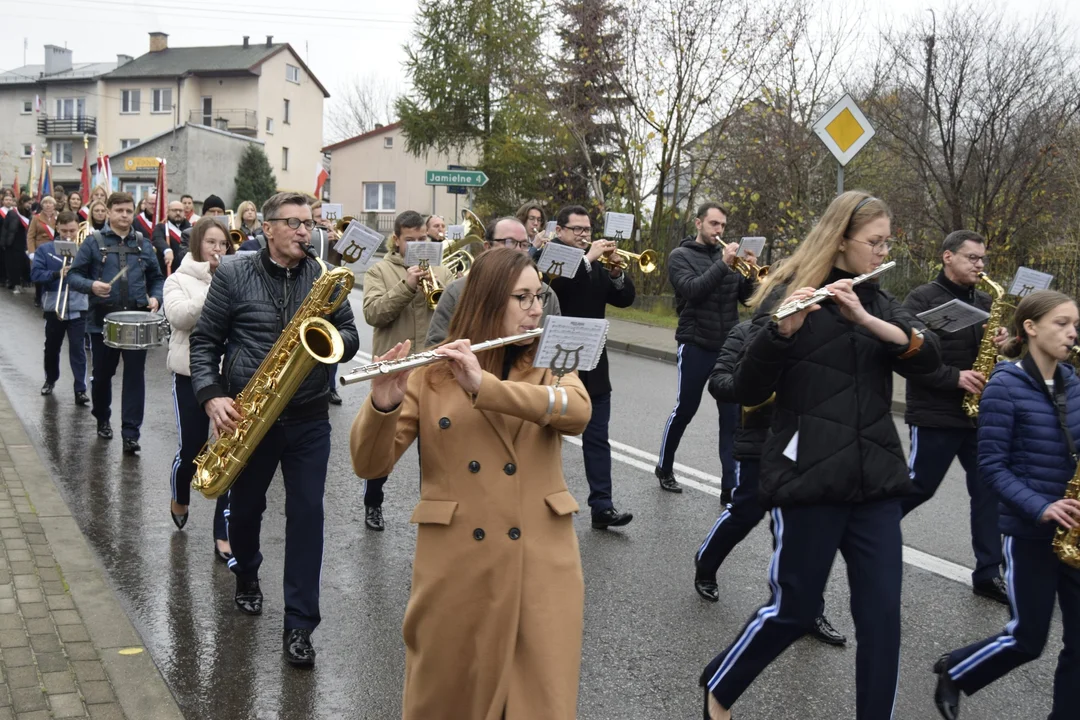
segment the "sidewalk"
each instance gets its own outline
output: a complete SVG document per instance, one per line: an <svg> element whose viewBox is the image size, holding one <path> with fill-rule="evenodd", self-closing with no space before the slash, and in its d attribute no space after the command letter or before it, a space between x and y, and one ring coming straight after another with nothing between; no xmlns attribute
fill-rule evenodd
<svg viewBox="0 0 1080 720"><path fill-rule="evenodd" d="M654 326L617 319L609 318L609 328L607 342L607 347L612 350L640 356L674 364L677 360L677 344L674 338L674 329ZM902 414L906 409L905 395L906 391L906 380L902 377L894 374L893 391L893 411Z"/></svg>
<svg viewBox="0 0 1080 720"><path fill-rule="evenodd" d="M183 720L179 708L112 591L87 544L5 394L0 389L0 655L3 681L0 685L0 720L44 720L48 718L92 718L102 720Z"/></svg>

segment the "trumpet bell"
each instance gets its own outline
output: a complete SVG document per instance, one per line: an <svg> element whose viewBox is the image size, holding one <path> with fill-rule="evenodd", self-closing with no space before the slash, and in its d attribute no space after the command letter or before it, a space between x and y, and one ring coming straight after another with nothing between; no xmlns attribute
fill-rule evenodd
<svg viewBox="0 0 1080 720"><path fill-rule="evenodd" d="M637 256L637 262L642 273L649 274L655 271L657 267L657 257L656 252L650 249L647 249Z"/></svg>
<svg viewBox="0 0 1080 720"><path fill-rule="evenodd" d="M352 222L356 218L352 216L345 216L338 220L335 224L335 229L339 234L343 233L351 221Z"/></svg>

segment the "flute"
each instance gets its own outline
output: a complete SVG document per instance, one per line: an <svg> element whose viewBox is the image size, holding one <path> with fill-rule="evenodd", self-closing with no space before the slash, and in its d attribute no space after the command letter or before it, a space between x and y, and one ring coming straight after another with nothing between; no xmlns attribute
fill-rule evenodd
<svg viewBox="0 0 1080 720"><path fill-rule="evenodd" d="M780 306L772 315L772 320L777 322L807 309L835 294L823 287L814 292L811 296L805 299L786 303ZM856 285L879 275L896 266L896 261L891 261L881 265L870 272L857 276L852 280L852 284Z"/></svg>
<svg viewBox="0 0 1080 720"><path fill-rule="evenodd" d="M340 377L339 382L343 386L372 379L381 375L391 374L423 366L447 359L445 355L439 353L437 349L410 355L402 359L381 361L358 367L349 373ZM473 354L539 337L542 333L544 328L535 329L516 335L491 340L472 345L471 349Z"/></svg>

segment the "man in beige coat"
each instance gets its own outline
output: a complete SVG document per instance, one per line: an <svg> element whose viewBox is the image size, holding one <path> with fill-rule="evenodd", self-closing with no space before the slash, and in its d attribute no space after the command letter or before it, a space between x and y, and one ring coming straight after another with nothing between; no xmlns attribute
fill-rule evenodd
<svg viewBox="0 0 1080 720"><path fill-rule="evenodd" d="M369 268L365 274L363 290L363 312L366 322L373 328L372 355L382 355L401 341L409 340L415 352L424 348L433 312L421 287L422 270L416 266L406 268L404 261L408 241L428 241L424 218L416 211L404 211L395 218L394 233L387 241L389 250L384 258ZM384 529L382 509L383 487L387 477L366 479L364 493L365 523L368 528L379 531ZM443 288L454 279L443 266L431 266L431 270Z"/></svg>

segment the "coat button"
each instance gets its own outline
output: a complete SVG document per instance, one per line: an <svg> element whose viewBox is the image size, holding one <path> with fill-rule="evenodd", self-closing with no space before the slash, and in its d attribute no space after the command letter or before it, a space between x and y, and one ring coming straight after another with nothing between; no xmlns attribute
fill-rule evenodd
<svg viewBox="0 0 1080 720"><path fill-rule="evenodd" d="M514 527L510 529L508 534L511 540L515 540L519 539L521 535L521 531L518 528Z"/></svg>
<svg viewBox="0 0 1080 720"><path fill-rule="evenodd" d="M515 464L511 463L507 463L504 467L504 473L510 476L514 475L516 472L516 468Z"/></svg>
<svg viewBox="0 0 1080 720"><path fill-rule="evenodd" d="M480 463L474 460L469 463L468 467L471 473L478 473L480 470Z"/></svg>
<svg viewBox="0 0 1080 720"><path fill-rule="evenodd" d="M482 541L485 537L485 533L483 529L478 528L473 531L473 535L474 539L478 541Z"/></svg>
<svg viewBox="0 0 1080 720"><path fill-rule="evenodd" d="M451 425L450 419L446 417L442 417L439 421L439 427L444 430L449 428Z"/></svg>

